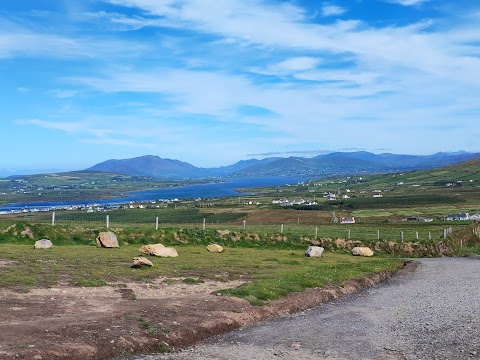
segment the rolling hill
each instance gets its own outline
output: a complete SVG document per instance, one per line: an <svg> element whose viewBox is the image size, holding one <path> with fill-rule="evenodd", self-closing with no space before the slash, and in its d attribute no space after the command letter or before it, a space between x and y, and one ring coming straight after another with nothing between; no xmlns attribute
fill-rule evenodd
<svg viewBox="0 0 480 360"><path fill-rule="evenodd" d="M348 175L429 169L441 166L449 165L468 160L480 158L480 153L468 153L464 152L452 153L443 152L432 155L401 155L388 153L376 154L363 151L357 152L336 152L317 156L312 158L294 157L283 158L279 157L266 158L261 160L253 159L240 161L232 165L215 168L200 168L182 161L162 158L152 155L120 160L109 160L95 165L87 170L94 171L100 171L130 175L177 179L186 178L219 177L252 177L275 176L325 176Z"/></svg>

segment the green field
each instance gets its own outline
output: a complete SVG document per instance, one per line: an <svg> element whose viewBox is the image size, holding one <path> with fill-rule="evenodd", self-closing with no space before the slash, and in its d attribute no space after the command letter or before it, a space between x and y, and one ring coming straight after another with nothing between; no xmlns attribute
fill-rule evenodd
<svg viewBox="0 0 480 360"><path fill-rule="evenodd" d="M253 303L275 299L295 291L301 291L306 288L340 284L349 279L359 278L376 271L395 271L403 262L394 259L353 257L349 255L327 253L321 258L310 258L303 256L303 250L293 250L237 248L226 248L223 253L208 253L204 246L177 246L178 258L149 258L154 264L154 268L130 269L133 257L139 256L138 246L122 246L117 249L104 249L91 246L58 246L44 250L35 250L29 245L0 245L1 260L13 261L13 265L0 267L0 287L27 291L32 287L47 287L56 286L60 282L75 286L97 286L133 282L150 282L159 277L163 277L192 284L207 280L224 281L244 279L248 283L235 290L224 291L226 293L244 297Z"/></svg>

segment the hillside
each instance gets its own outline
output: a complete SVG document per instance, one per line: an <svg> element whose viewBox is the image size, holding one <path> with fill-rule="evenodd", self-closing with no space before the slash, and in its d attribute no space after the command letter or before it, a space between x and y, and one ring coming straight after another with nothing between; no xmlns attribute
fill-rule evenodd
<svg viewBox="0 0 480 360"><path fill-rule="evenodd" d="M311 158L297 157L282 158L278 157L266 158L261 160L253 159L240 161L232 165L215 168L200 168L182 161L162 158L150 155L128 159L118 160L109 160L93 166L86 170L109 172L129 175L176 179L211 177L253 177L276 176L308 176L315 177L334 176L403 171L419 169L428 169L451 164L480 157L480 153L439 153L432 155L400 155L387 153L377 154L361 151L359 152L336 152Z"/></svg>

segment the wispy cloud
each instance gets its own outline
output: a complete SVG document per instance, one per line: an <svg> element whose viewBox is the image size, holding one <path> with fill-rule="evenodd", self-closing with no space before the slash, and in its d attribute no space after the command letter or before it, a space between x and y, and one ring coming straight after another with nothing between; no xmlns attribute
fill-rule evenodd
<svg viewBox="0 0 480 360"><path fill-rule="evenodd" d="M326 4L322 6L321 10L322 14L324 17L335 16L344 14L347 10L346 9L339 6L328 4Z"/></svg>
<svg viewBox="0 0 480 360"><path fill-rule="evenodd" d="M420 5L427 2L432 1L430 0L388 0L389 2L394 3L405 6L413 6Z"/></svg>
<svg viewBox="0 0 480 360"><path fill-rule="evenodd" d="M368 17L358 10L358 1L323 0L314 6L302 6L302 2L290 1L106 0L94 3L82 2L63 11L47 6L37 14L12 16L0 14L0 62L5 79L0 86L12 104L4 119L32 119L17 122L34 130L45 129L59 138L91 144L88 148L103 149L128 147L158 152L162 155L189 160L193 157L219 160L244 156L245 149L259 156L278 154L308 154L320 145L326 149L402 148L430 149L434 138L436 144L443 144L458 136L471 144L477 143L478 95L480 91L480 47L478 41L478 5L465 10L458 6L455 17L433 2L425 0L381 0L402 6L402 19L390 19L392 6L371 7ZM202 150L192 155L192 146ZM382 19L382 11L389 11L387 18ZM22 88L31 89L24 95ZM179 143L191 144L184 148Z"/></svg>
<svg viewBox="0 0 480 360"><path fill-rule="evenodd" d="M47 129L59 130L70 133L77 132L81 131L86 129L86 125L82 123L76 122L64 122L46 121L38 119L30 119L28 120L17 120L16 123L20 125L32 125Z"/></svg>
<svg viewBox="0 0 480 360"><path fill-rule="evenodd" d="M156 146L156 144L152 144L123 139L115 138L94 138L92 139L83 139L79 140L83 143L88 144L106 145L123 146L137 148L141 148L154 149Z"/></svg>
<svg viewBox="0 0 480 360"><path fill-rule="evenodd" d="M75 96L79 94L79 91L77 90L57 89L53 89L48 91L48 93L58 98L67 98Z"/></svg>

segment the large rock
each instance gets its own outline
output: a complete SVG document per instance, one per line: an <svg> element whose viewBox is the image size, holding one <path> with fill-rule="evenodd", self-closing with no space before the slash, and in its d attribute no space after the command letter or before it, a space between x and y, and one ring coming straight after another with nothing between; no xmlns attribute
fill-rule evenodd
<svg viewBox="0 0 480 360"><path fill-rule="evenodd" d="M158 256L157 253L160 253L161 249L165 248L165 246L164 245L159 243L160 244L151 244L142 246L139 250L141 253L154 256Z"/></svg>
<svg viewBox="0 0 480 360"><path fill-rule="evenodd" d="M100 232L98 237L96 239L97 244L99 247L108 248L118 248L119 246L118 241L116 235L112 232Z"/></svg>
<svg viewBox="0 0 480 360"><path fill-rule="evenodd" d="M217 244L211 244L207 246L207 250L210 252L220 253L224 250L222 246Z"/></svg>
<svg viewBox="0 0 480 360"><path fill-rule="evenodd" d="M166 247L162 244L151 244L149 245L145 245L140 248L139 251L145 254L161 257L176 257L179 255L178 254L175 248L170 248Z"/></svg>
<svg viewBox="0 0 480 360"><path fill-rule="evenodd" d="M152 262L146 258L144 257L135 257L133 260L133 264L130 266L133 268L139 268L144 266L148 266L152 267L154 266Z"/></svg>
<svg viewBox="0 0 480 360"><path fill-rule="evenodd" d="M373 251L368 247L354 247L352 250L352 255L357 256L364 256L369 257L374 255Z"/></svg>
<svg viewBox="0 0 480 360"><path fill-rule="evenodd" d="M308 257L321 257L323 252L324 252L324 248L319 246L309 246L307 250L305 251L304 255Z"/></svg>
<svg viewBox="0 0 480 360"><path fill-rule="evenodd" d="M53 245L51 241L47 239L43 239L35 242L34 248L37 249L47 249L52 247Z"/></svg>

